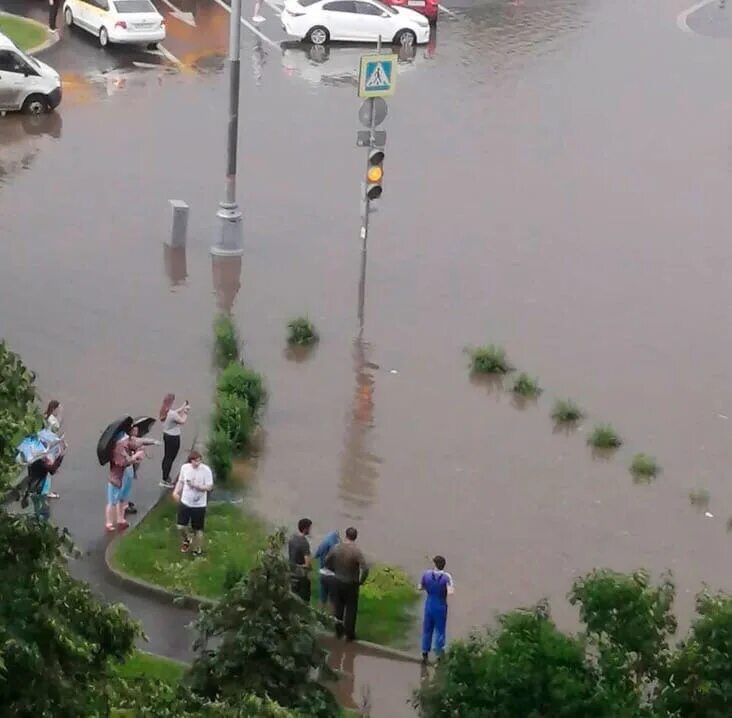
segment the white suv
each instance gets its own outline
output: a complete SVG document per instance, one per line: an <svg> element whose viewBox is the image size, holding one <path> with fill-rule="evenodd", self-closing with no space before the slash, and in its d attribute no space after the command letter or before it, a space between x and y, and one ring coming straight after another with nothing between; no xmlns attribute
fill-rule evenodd
<svg viewBox="0 0 732 718"><path fill-rule="evenodd" d="M77 25L98 37L100 45L104 47L111 43L125 43L146 44L152 48L165 39L166 34L164 19L149 0L66 0L64 7L64 19L67 26Z"/></svg>

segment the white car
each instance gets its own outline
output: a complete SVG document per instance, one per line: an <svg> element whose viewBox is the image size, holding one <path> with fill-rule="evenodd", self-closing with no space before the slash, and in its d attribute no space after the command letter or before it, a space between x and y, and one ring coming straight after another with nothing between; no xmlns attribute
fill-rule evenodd
<svg viewBox="0 0 732 718"><path fill-rule="evenodd" d="M332 40L339 41L377 42L380 35L384 44L394 44L428 43L430 33L429 22L424 16L410 9L387 6L378 0L287 0L281 18L284 30L290 35L317 45L322 45Z"/></svg>
<svg viewBox="0 0 732 718"><path fill-rule="evenodd" d="M124 43L145 44L152 48L165 39L166 34L164 18L149 0L66 0L64 7L64 21L67 26L77 25L99 38L100 45L104 47L110 43Z"/></svg>

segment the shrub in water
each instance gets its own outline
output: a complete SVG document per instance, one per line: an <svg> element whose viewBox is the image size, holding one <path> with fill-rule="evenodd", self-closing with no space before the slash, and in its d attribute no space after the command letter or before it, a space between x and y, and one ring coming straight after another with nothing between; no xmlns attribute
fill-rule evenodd
<svg viewBox="0 0 732 718"><path fill-rule="evenodd" d="M235 361L228 364L219 375L217 390L220 395L237 397L246 401L254 416L266 400L266 392L261 375L239 362Z"/></svg>
<svg viewBox="0 0 732 718"><path fill-rule="evenodd" d="M622 440L612 426L608 424L602 424L595 427L587 442L594 448L599 449L614 449L622 445Z"/></svg>
<svg viewBox="0 0 732 718"><path fill-rule="evenodd" d="M227 315L221 314L216 319L214 323L215 347L217 361L221 367L239 357L239 341L237 331L231 318Z"/></svg>
<svg viewBox="0 0 732 718"><path fill-rule="evenodd" d="M630 468L631 474L635 477L641 479L648 479L656 477L660 473L661 469L654 457L642 453L638 453L633 458Z"/></svg>
<svg viewBox="0 0 732 718"><path fill-rule="evenodd" d="M570 400L557 400L554 406L551 414L552 418L556 423L563 424L577 422L583 418L584 414L577 404Z"/></svg>
<svg viewBox="0 0 732 718"><path fill-rule="evenodd" d="M231 442L227 435L221 431L214 431L211 435L208 440L206 449L207 459L217 482L226 483L229 479L232 471L233 455Z"/></svg>
<svg viewBox="0 0 732 718"><path fill-rule="evenodd" d="M515 380L512 387L512 391L519 396L528 399L535 399L543 392L538 382L538 379L533 379L527 373L522 372Z"/></svg>
<svg viewBox="0 0 732 718"><path fill-rule="evenodd" d="M691 504L700 508L706 508L709 504L710 500L710 496L709 492L705 489L695 489L689 493L689 497Z"/></svg>
<svg viewBox="0 0 732 718"><path fill-rule="evenodd" d="M214 420L214 431L222 433L229 441L232 451L240 451L246 447L252 434L254 422L247 400L234 395L218 394Z"/></svg>
<svg viewBox="0 0 732 718"><path fill-rule="evenodd" d="M307 346L314 344L319 340L319 336L312 322L307 317L302 316L292 319L288 324L288 343L296 345Z"/></svg>
<svg viewBox="0 0 732 718"><path fill-rule="evenodd" d="M489 345L468 349L471 360L471 367L473 372L481 374L506 374L513 370L513 368L508 360L504 349L494 345Z"/></svg>

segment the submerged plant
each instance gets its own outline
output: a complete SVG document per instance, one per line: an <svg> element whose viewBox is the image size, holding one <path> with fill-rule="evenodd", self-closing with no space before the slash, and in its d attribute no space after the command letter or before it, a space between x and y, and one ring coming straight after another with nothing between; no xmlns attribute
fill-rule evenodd
<svg viewBox="0 0 732 718"><path fill-rule="evenodd" d="M634 456L630 466L630 473L637 479L649 479L654 478L660 473L661 468L654 457L641 453L639 453Z"/></svg>
<svg viewBox="0 0 732 718"><path fill-rule="evenodd" d="M218 364L222 367L231 361L239 358L239 341L236 328L231 318L227 315L221 314L216 319L214 323L215 349L216 357Z"/></svg>
<svg viewBox="0 0 732 718"><path fill-rule="evenodd" d="M312 322L305 316L299 316L288 322L288 343L292 345L309 346L315 343L319 340L319 336Z"/></svg>
<svg viewBox="0 0 732 718"><path fill-rule="evenodd" d="M689 495L689 499L692 505L701 508L706 508L710 501L710 495L708 490L701 488L690 491Z"/></svg>
<svg viewBox="0 0 732 718"><path fill-rule="evenodd" d="M580 421L584 417L584 413L576 403L568 399L561 399L556 401L552 410L551 416L554 421L559 424L567 424Z"/></svg>
<svg viewBox="0 0 732 718"><path fill-rule="evenodd" d="M508 360L505 350L501 347L492 344L473 348L467 350L471 360L471 368L473 372L480 374L506 374L512 371L513 367Z"/></svg>
<svg viewBox="0 0 732 718"><path fill-rule="evenodd" d="M531 378L527 373L523 372L516 377L512 387L514 394L527 399L535 399L539 397L543 390L541 388L537 378Z"/></svg>
<svg viewBox="0 0 732 718"><path fill-rule="evenodd" d="M608 424L600 424L595 427L588 439L588 443L595 449L615 449L622 445L622 440L618 434L612 426Z"/></svg>

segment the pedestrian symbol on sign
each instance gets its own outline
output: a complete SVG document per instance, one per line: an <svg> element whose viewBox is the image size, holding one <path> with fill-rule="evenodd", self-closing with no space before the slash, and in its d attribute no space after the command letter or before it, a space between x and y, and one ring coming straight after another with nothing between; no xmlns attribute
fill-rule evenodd
<svg viewBox="0 0 732 718"><path fill-rule="evenodd" d="M359 97L374 97L389 96L393 94L395 89L397 65L397 55L386 55L377 54L373 55L366 55L361 57L359 84Z"/></svg>

